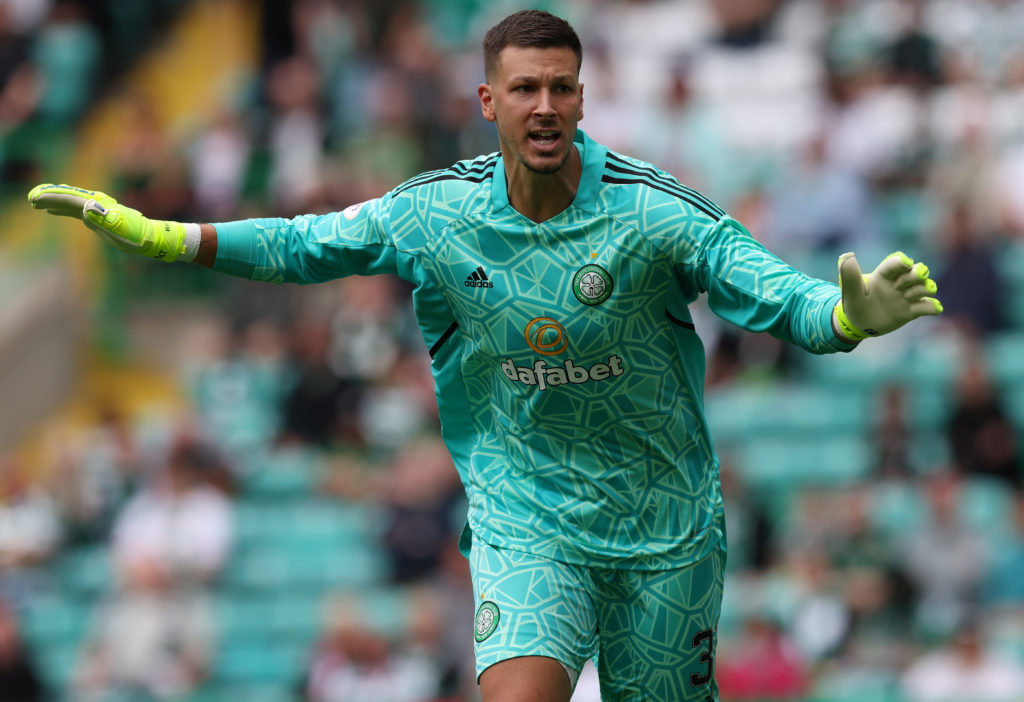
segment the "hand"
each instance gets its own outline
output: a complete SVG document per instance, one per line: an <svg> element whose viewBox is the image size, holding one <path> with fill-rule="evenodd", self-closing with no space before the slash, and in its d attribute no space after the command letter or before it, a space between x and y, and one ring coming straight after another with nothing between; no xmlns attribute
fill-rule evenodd
<svg viewBox="0 0 1024 702"><path fill-rule="evenodd" d="M841 336L851 341L859 341L870 336L877 336L888 333L921 316L935 316L943 311L940 301L933 297L937 290L935 282L929 278L929 269L924 263L916 263L902 252L896 252L886 257L870 274L864 275L853 253L844 253L838 260L841 297L834 310L834 320Z"/></svg>
<svg viewBox="0 0 1024 702"><path fill-rule="evenodd" d="M120 204L110 196L98 191L93 191L66 185L43 184L35 187L28 193L28 201L35 209L42 209L52 214L79 218L91 229L120 250L135 253L168 262L174 261L185 251L185 225L178 222L150 220L137 211Z"/></svg>

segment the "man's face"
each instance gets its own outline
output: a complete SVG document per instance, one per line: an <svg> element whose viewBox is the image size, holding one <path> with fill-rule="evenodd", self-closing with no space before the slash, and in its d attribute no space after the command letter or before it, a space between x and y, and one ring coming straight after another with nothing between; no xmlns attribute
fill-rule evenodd
<svg viewBox="0 0 1024 702"><path fill-rule="evenodd" d="M496 123L502 151L512 156L532 172L546 174L557 173L569 156L578 121L582 118L583 85L579 82L576 54L569 48L530 48L510 46L501 51L497 65L487 84L478 86L482 112L487 120Z"/></svg>

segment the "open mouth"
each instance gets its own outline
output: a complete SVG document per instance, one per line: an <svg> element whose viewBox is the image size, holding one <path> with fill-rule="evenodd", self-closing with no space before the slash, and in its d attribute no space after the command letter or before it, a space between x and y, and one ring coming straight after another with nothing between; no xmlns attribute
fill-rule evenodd
<svg viewBox="0 0 1024 702"><path fill-rule="evenodd" d="M560 132L553 130L537 130L529 133L529 139L535 146L541 150L549 150L554 148L558 143L560 139Z"/></svg>

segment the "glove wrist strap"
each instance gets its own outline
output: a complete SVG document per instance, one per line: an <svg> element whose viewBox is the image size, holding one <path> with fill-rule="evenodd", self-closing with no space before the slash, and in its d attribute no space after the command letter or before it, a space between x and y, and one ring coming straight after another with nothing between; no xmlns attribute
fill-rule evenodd
<svg viewBox="0 0 1024 702"><path fill-rule="evenodd" d="M834 318L837 326L837 330L842 336L851 341L858 342L870 336L863 332L850 322L843 308L841 300L834 306Z"/></svg>
<svg viewBox="0 0 1024 702"><path fill-rule="evenodd" d="M150 220L151 242L140 251L144 255L166 262L173 262L185 253L186 249L185 243L187 227L182 223L171 221Z"/></svg>
<svg viewBox="0 0 1024 702"><path fill-rule="evenodd" d="M184 239L182 252L179 257L180 261L193 262L198 252L201 241L201 229L199 224L195 223L184 223Z"/></svg>

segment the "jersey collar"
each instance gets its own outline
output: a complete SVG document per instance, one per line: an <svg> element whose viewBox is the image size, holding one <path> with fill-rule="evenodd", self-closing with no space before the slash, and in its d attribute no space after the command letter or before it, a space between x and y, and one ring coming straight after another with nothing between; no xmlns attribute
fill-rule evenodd
<svg viewBox="0 0 1024 702"><path fill-rule="evenodd" d="M580 183L570 208L577 208L589 212L596 212L598 193L608 149L588 136L583 130L578 129L573 141L580 154L582 165ZM508 198L506 176L503 159L499 157L495 166L492 182L491 201L493 210L497 211L510 206Z"/></svg>

